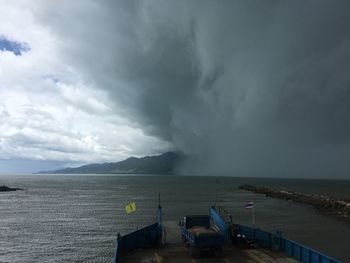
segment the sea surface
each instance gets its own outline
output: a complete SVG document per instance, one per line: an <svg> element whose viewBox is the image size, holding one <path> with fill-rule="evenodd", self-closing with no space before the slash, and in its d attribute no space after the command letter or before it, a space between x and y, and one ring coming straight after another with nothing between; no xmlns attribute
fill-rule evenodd
<svg viewBox="0 0 350 263"><path fill-rule="evenodd" d="M319 250L345 262L350 262L350 225L320 214L310 206L267 197L236 189L240 184L252 184L310 193L315 193L346 198L350 198L350 181L330 180L271 179L183 176L117 175L0 175L0 185L24 188L24 191L8 192L0 192L0 262L111 262L117 233L125 234L145 225L155 222L158 202L158 193L160 193L165 220L178 220L185 214L208 213L208 207L216 200L217 204L227 207L233 215L234 221L242 224L251 225L251 211L244 209L245 202L255 201L255 220L256 226L269 231L280 229L285 236ZM136 203L137 211L127 216L124 209L125 205L132 201Z"/></svg>

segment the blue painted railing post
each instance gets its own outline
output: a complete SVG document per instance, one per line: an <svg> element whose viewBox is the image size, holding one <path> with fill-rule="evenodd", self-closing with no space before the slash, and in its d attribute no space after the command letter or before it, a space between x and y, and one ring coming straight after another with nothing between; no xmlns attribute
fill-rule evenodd
<svg viewBox="0 0 350 263"><path fill-rule="evenodd" d="M121 252L121 248L120 244L121 240L121 236L120 233L117 233L117 237L115 249L113 260L112 262L114 263L118 263L119 261L120 254Z"/></svg>
<svg viewBox="0 0 350 263"><path fill-rule="evenodd" d="M311 263L311 252L312 251L308 250L308 263Z"/></svg>
<svg viewBox="0 0 350 263"><path fill-rule="evenodd" d="M112 263L118 263L118 241L116 241L115 249L113 258Z"/></svg>
<svg viewBox="0 0 350 263"><path fill-rule="evenodd" d="M281 230L277 230L278 240L279 238L278 244L279 250L283 249L282 233L282 231Z"/></svg>

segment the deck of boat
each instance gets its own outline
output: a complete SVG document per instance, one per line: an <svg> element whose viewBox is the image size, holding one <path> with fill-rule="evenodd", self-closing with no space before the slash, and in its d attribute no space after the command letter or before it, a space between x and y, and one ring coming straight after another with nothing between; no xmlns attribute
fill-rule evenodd
<svg viewBox="0 0 350 263"><path fill-rule="evenodd" d="M163 248L139 249L135 250L122 257L121 263L135 263L139 262L146 263L197 263L228 263L232 262L239 263L297 263L298 261L285 255L284 253L261 249L241 248L234 246L228 246L223 248L223 257L191 257L189 251L189 250L181 240L180 229L176 222L168 221L164 223L166 229L167 243Z"/></svg>

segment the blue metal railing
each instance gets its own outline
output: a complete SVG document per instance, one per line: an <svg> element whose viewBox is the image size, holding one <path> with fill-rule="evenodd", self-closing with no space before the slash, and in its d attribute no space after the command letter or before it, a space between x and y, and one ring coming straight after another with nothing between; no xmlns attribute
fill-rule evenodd
<svg viewBox="0 0 350 263"><path fill-rule="evenodd" d="M341 261L335 259L325 255L313 249L309 248L294 241L284 238L282 238L282 248L284 252L288 255L293 257L299 260L304 263L341 263Z"/></svg>
<svg viewBox="0 0 350 263"><path fill-rule="evenodd" d="M325 255L315 250L291 240L278 235L273 234L259 229L254 229L250 227L236 224L234 226L237 232L245 235L247 239L255 240L259 246L267 248L271 248L280 250L284 252L289 256L293 257L300 261L304 263L342 263L341 261Z"/></svg>
<svg viewBox="0 0 350 263"><path fill-rule="evenodd" d="M237 224L229 225L216 210L212 205L209 210L211 219L225 238L226 243L229 244L234 237L232 233L239 233L244 235L248 239L255 240L258 245L262 247L276 249L284 252L288 255L304 263L343 263L343 262L325 255L315 250L283 237L280 232L273 234L259 229ZM115 252L113 260L113 263L119 263L122 255L136 248L145 248L158 246L161 238L161 216L158 215L159 222L148 226L124 236L120 237L116 242ZM161 214L161 208L159 208L159 213Z"/></svg>
<svg viewBox="0 0 350 263"><path fill-rule="evenodd" d="M157 217L158 222L150 225L138 230L126 235L122 236L118 234L118 238L116 242L115 251L112 263L119 263L122 255L134 249L139 248L147 248L159 246L161 244L162 236L162 230L163 226L162 221L162 208L159 202Z"/></svg>
<svg viewBox="0 0 350 263"><path fill-rule="evenodd" d="M154 224L150 225L131 233L121 237L116 242L115 254L114 256L113 263L118 263L122 255L134 249L139 248L148 248L158 246L160 239L159 227L158 222Z"/></svg>
<svg viewBox="0 0 350 263"><path fill-rule="evenodd" d="M234 231L245 235L245 237L251 240L255 240L258 245L265 248L272 248L273 246L273 234L270 233L257 228L252 228L247 226L236 224L234 224Z"/></svg>
<svg viewBox="0 0 350 263"><path fill-rule="evenodd" d="M275 234L270 233L259 229L237 224L233 224L233 229L230 227L216 210L213 206L210 209L210 214L212 219L216 224L221 231L226 231L225 236L233 237L233 232L243 234L247 239L254 240L260 246L266 248L276 249L285 252L289 256L293 257L300 261L304 263L342 263L342 261L333 258L325 255L315 250L283 237L282 236L280 230Z"/></svg>

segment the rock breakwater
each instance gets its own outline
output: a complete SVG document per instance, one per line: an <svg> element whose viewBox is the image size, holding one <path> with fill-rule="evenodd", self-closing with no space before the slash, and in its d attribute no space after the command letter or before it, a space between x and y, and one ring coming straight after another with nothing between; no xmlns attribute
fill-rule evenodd
<svg viewBox="0 0 350 263"><path fill-rule="evenodd" d="M317 194L307 194L298 192L282 190L276 190L269 187L259 187L252 185L242 185L238 187L240 189L260 194L264 194L266 196L285 200L305 204L311 205L321 213L327 215L335 217L340 220L350 223L350 199L338 199Z"/></svg>
<svg viewBox="0 0 350 263"><path fill-rule="evenodd" d="M3 185L4 186L0 186L0 192L4 192L13 191L22 190L24 189L18 188L13 188Z"/></svg>

